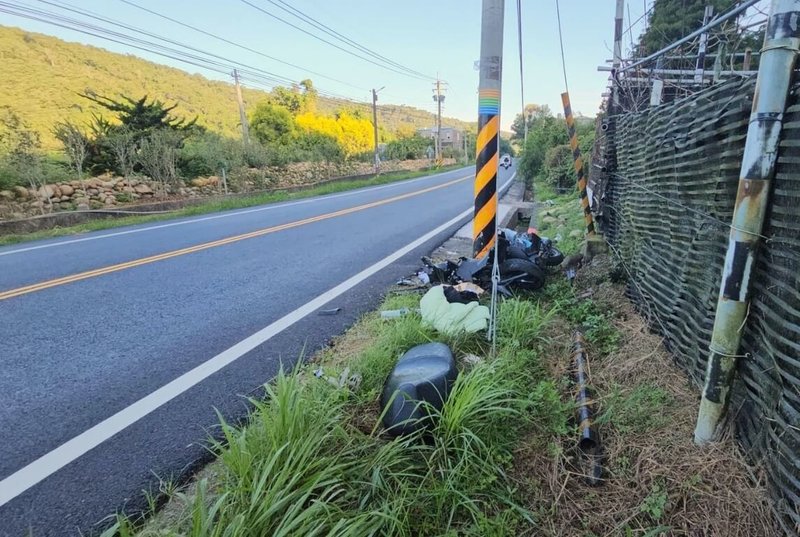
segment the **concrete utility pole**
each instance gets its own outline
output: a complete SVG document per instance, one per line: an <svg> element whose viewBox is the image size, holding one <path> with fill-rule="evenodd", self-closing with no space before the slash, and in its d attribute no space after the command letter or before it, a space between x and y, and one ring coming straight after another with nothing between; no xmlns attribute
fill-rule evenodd
<svg viewBox="0 0 800 537"><path fill-rule="evenodd" d="M709 351L705 381L695 432L695 443L705 444L715 439L718 428L728 407L737 360L741 356L740 343L749 311L750 288L756 265L756 257L765 219L768 212L771 182L775 174L784 117L796 59L800 50L800 27L797 23L800 10L800 0L772 0L758 72L747 135L741 163L740 177L722 275Z"/></svg>
<svg viewBox="0 0 800 537"><path fill-rule="evenodd" d="M242 131L243 144L249 144L249 125L244 106L239 78L238 71L234 68L233 75L235 81L236 93L240 116L240 120Z"/></svg>
<svg viewBox="0 0 800 537"><path fill-rule="evenodd" d="M622 38L622 32L625 0L616 0L614 35L612 83L612 102L615 108L619 105L619 90L616 77L619 72L622 60L622 52L621 48ZM614 113L618 112L615 109Z"/></svg>
<svg viewBox="0 0 800 537"><path fill-rule="evenodd" d="M705 32L700 35L700 40L697 60L696 63L694 79L694 84L703 85L705 60L708 38L708 32ZM713 14L713 5L707 5L704 11L703 26L707 26Z"/></svg>
<svg viewBox="0 0 800 537"><path fill-rule="evenodd" d="M372 106L373 116L374 138L374 172L376 175L380 173L380 161L378 143L378 133L377 110L377 93L385 88L383 87L377 90L372 89Z"/></svg>
<svg viewBox="0 0 800 537"><path fill-rule="evenodd" d="M437 128L435 146L435 156L437 164L441 163L442 156L441 139L441 117L442 103L446 97L442 93L442 84L441 80L437 78L435 85L435 94L432 99L437 102Z"/></svg>
<svg viewBox="0 0 800 537"><path fill-rule="evenodd" d="M504 0L483 0L482 9L481 42L479 90L478 131L476 143L476 175L474 189L473 257L480 258L486 256L496 240L497 184L498 160L499 144L500 106L502 71Z"/></svg>

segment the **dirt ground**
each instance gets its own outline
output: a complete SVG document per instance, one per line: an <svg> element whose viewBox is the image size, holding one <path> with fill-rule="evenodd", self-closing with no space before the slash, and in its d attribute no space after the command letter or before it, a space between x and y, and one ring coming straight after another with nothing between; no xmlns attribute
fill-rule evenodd
<svg viewBox="0 0 800 537"><path fill-rule="evenodd" d="M597 429L602 444L603 478L598 486L587 485L574 438L555 438L543 445L541 439L531 438L516 453L513 474L531 509L537 513L537 525L526 534L556 536L668 535L745 537L781 535L770 511L762 470L748 465L731 438L701 449L692 442L700 391L689 383L685 374L677 367L660 340L624 296L624 284L610 282L611 260L603 255L579 271L573 288L576 296L594 301L601 310L607 311L610 324L617 334L615 349L605 354L589 342L590 378ZM553 374L564 380L565 397L573 397L568 383L573 326L563 320L554 324L552 353L547 362Z"/></svg>

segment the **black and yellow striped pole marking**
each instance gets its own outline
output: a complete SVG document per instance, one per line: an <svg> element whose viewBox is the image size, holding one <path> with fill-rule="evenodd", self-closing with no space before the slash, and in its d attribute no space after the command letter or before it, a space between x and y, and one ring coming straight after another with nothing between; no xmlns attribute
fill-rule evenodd
<svg viewBox="0 0 800 537"><path fill-rule="evenodd" d="M473 257L482 258L487 255L494 245L496 237L497 191L497 180L499 157L499 134L503 36L504 0L483 0L482 5L480 72L479 85L478 132L476 143L476 172L474 192L473 247Z"/></svg>
<svg viewBox="0 0 800 537"><path fill-rule="evenodd" d="M574 163L574 167L577 177L578 188L585 221L587 235L594 235L595 231L593 219L586 190L587 184L587 180L584 174L584 169L583 162L578 142L574 119L571 108L568 92L563 92L561 96L568 133L570 146L572 150Z"/></svg>
<svg viewBox="0 0 800 537"><path fill-rule="evenodd" d="M476 146L476 178L474 188L473 254L475 258L480 258L487 254L494 244L496 232L497 186L497 175L499 159L499 142L498 138L499 128L499 89L496 94L481 92L479 110L479 129Z"/></svg>

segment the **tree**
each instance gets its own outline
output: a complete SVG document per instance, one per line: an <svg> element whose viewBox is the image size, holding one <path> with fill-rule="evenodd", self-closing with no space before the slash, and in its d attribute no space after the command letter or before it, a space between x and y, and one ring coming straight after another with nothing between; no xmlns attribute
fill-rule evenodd
<svg viewBox="0 0 800 537"><path fill-rule="evenodd" d="M504 136L499 136L499 155L501 156L507 154L513 157L516 153L514 149L509 140L503 137Z"/></svg>
<svg viewBox="0 0 800 537"><path fill-rule="evenodd" d="M41 175L41 163L42 159L40 138L38 133L30 128L9 108L5 107L0 112L0 145L5 166L9 167L14 177L27 183L32 189L37 190L44 186L39 184L39 179ZM43 203L39 208L44 215ZM52 210L52 202L48 197L48 201Z"/></svg>
<svg viewBox="0 0 800 537"><path fill-rule="evenodd" d="M113 154L117 169L125 178L132 174L136 155L136 144L133 134L129 128L125 126L120 126L107 135L105 139L105 143Z"/></svg>
<svg viewBox="0 0 800 537"><path fill-rule="evenodd" d="M75 171L85 193L86 187L84 180L83 173L88 153L90 142L86 134L76 125L70 122L60 122L55 125L54 130L54 135L63 145L72 167Z"/></svg>
<svg viewBox="0 0 800 537"><path fill-rule="evenodd" d="M167 106L159 100L148 102L147 94L138 100L122 95L122 101L117 101L101 95L90 95L82 94L83 97L92 101L115 114L120 123L131 131L137 140L147 136L155 129L168 129L176 131L188 131L196 127L197 117L187 122L185 118L179 119L169 114L178 105Z"/></svg>
<svg viewBox="0 0 800 537"><path fill-rule="evenodd" d="M119 123L113 122L101 115L94 114L90 126L92 133L88 149L88 159L91 170L96 173L100 173L113 170L124 173L132 171L130 161L123 163L118 160L120 143L132 142L131 152L137 151L141 141L148 138L156 131L167 130L177 134L181 140L192 133L203 129L196 125L196 118L188 121L174 117L170 113L177 105L167 106L159 100L149 101L146 95L137 100L123 95L121 101L98 95L82 95L114 114Z"/></svg>
<svg viewBox="0 0 800 537"><path fill-rule="evenodd" d="M146 138L140 141L140 146L137 156L137 160L146 174L154 180L159 181L162 185L162 193L166 194L168 185L177 183L178 177L177 171L178 157L178 148L182 140L180 136L173 131L165 129L159 129L154 131Z"/></svg>
<svg viewBox="0 0 800 537"><path fill-rule="evenodd" d="M640 37L638 55L645 56L657 51L675 41L702 27L705 5L712 5L716 14L726 11L735 4L737 0L656 0L653 6L646 32Z"/></svg>
<svg viewBox="0 0 800 537"><path fill-rule="evenodd" d="M285 145L290 142L295 133L295 122L289 110L283 106L279 106L263 101L257 105L250 119L250 129L257 140L264 144L281 144Z"/></svg>
<svg viewBox="0 0 800 537"><path fill-rule="evenodd" d="M545 105L529 104L525 106L525 113L527 117L528 128L529 132L533 127L534 124L544 119L544 118L552 116L549 106ZM525 122L524 124L522 114L517 114L512 124L511 129L513 133L511 139L514 140L520 141L524 140Z"/></svg>
<svg viewBox="0 0 800 537"><path fill-rule="evenodd" d="M385 153L387 158L394 160L400 160L421 159L426 157L426 150L430 147L432 142L430 139L415 134L412 136L406 137L391 141L387 143Z"/></svg>

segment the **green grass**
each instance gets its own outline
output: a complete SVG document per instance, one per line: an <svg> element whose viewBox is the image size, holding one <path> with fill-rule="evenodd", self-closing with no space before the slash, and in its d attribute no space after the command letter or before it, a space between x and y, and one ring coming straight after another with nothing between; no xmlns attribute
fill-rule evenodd
<svg viewBox="0 0 800 537"><path fill-rule="evenodd" d="M613 390L603 401L602 405L603 409L597 420L597 424L609 424L622 434L629 435L645 433L668 425L669 420L664 411L672 402L672 398L663 388L647 383L630 388L619 386L614 386Z"/></svg>
<svg viewBox="0 0 800 537"><path fill-rule="evenodd" d="M187 216L193 216L272 203L318 196L366 187L386 184L418 177L433 173L439 173L464 167L460 164L440 168L415 171L392 172L368 178L328 183L294 192L280 191L263 193L245 197L210 201L171 212L167 214L149 215L140 215L94 220L68 227L60 227L23 234L12 234L0 236L0 246L35 240L90 232ZM135 210L135 206L131 206L129 210ZM126 207L119 207L121 211Z"/></svg>
<svg viewBox="0 0 800 537"><path fill-rule="evenodd" d="M366 343L346 361L337 361L330 350L320 362L278 376L267 388L267 398L253 402L254 410L246 426L235 427L222 421L223 439L213 442L218 478L202 478L189 490L174 493L174 499L184 506L179 515L140 526L120 515L105 535L220 537L268 535L451 535L512 536L535 524L532 512L522 506L507 473L520 438L534 430L545 436L565 433L572 405L562 402L554 381L548 379L540 358L546 329L553 314L532 303L513 298L503 302L498 315L501 323L497 357L492 359L483 334L440 337L415 314L382 321L377 312L366 315L334 349L347 347L347 337ZM385 377L399 355L413 345L433 340L446 341L458 357L472 351L485 359L461 371L441 412L431 408L434 424L426 435L391 439L382 434L376 402ZM347 367L364 378L358 388L334 386L312 375L310 370L322 366L327 375ZM417 307L420 295L404 294L387 297L381 309Z"/></svg>
<svg viewBox="0 0 800 537"><path fill-rule="evenodd" d="M537 222L539 235L548 237L552 239L560 235L558 242L558 247L566 256L578 251L583 240L583 236L579 237L569 237L570 233L575 230L585 230L585 225L577 191L566 194L558 194L548 183L537 179L534 183L534 201L538 203L553 202L552 206L544 206L540 208ZM553 217L556 222L544 222L545 217Z"/></svg>

